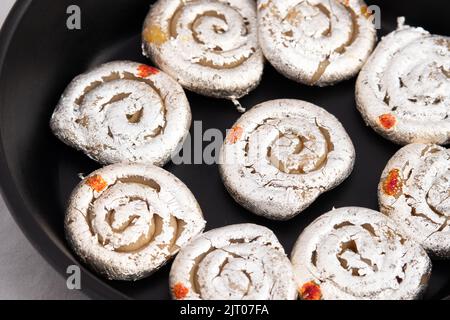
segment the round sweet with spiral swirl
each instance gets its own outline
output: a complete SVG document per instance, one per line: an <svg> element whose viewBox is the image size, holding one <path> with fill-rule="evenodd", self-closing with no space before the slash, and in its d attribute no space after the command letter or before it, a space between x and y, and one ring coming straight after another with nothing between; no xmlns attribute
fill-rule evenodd
<svg viewBox="0 0 450 320"><path fill-rule="evenodd" d="M241 224L223 227L205 233L198 237L180 251L173 264L170 274L170 286L173 298L180 300L293 300L297 298L297 293L293 273L292 266L276 236L267 228L252 224Z"/></svg>
<svg viewBox="0 0 450 320"><path fill-rule="evenodd" d="M368 8L363 1L357 0L258 0L258 19L260 44L265 56L278 71L289 79L308 85L323 86L331 85L343 80L349 79L357 74L373 50L376 40L376 31Z"/></svg>
<svg viewBox="0 0 450 320"><path fill-rule="evenodd" d="M217 98L236 99L246 95L258 85L262 76L264 64L264 59L257 40L256 10L254 0L159 0L152 7L145 22L143 33L143 50L145 55L154 61L156 65L173 77L185 88L200 94Z"/></svg>
<svg viewBox="0 0 450 320"><path fill-rule="evenodd" d="M381 212L385 214L395 221L403 233L423 246L431 256L443 259L450 259L450 150L433 144L410 144L399 150L388 163L382 175L378 190L380 208Z"/></svg>
<svg viewBox="0 0 450 320"><path fill-rule="evenodd" d="M402 145L410 143L425 143L446 144L450 142L450 37L433 35L421 28L410 27L404 24L404 18L399 18L398 29L385 37L380 43L358 77L356 88L356 95L357 105L366 123L372 127L377 133L394 142Z"/></svg>
<svg viewBox="0 0 450 320"><path fill-rule="evenodd" d="M321 216L304 230L295 244L291 257L299 292L301 299L312 300L379 300L406 300L420 298L427 285L431 270L431 261L422 247L398 232L395 223L380 213L369 209L354 207L348 207L334 210Z"/></svg>
<svg viewBox="0 0 450 320"><path fill-rule="evenodd" d="M136 280L146 277L162 266L193 238L203 231L205 224L200 207L191 192L183 183L170 173L153 165L135 164L114 164L94 172L83 180L74 191L70 199L65 220L65 228L68 241L77 255L97 272L112 280Z"/></svg>
<svg viewBox="0 0 450 320"><path fill-rule="evenodd" d="M355 151L350 138L341 124L335 117L322 108L303 101L286 99L266 102L256 106L241 117L229 132L221 151L220 162L220 171L222 179L231 196L240 204L254 213L274 220L288 220L307 208L321 194L337 186L348 177L354 167Z"/></svg>
<svg viewBox="0 0 450 320"><path fill-rule="evenodd" d="M103 164L109 164L123 162L143 162L162 166L169 161L173 152L184 142L191 124L191 113L189 104L182 88L177 82L161 71L149 66L127 61L116 61L104 64L74 79L65 91L51 119L51 127L55 135L68 145L82 151L93 159Z"/></svg>

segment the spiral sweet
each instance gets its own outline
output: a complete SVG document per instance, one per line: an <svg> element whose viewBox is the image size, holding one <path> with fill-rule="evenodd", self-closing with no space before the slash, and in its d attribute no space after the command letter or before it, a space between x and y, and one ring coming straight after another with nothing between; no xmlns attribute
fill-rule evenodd
<svg viewBox="0 0 450 320"><path fill-rule="evenodd" d="M425 251L417 244L399 233L393 222L380 213L369 209L354 207L348 207L334 210L320 217L304 230L295 244L291 257L300 297L309 300L353 300L373 300L377 299L386 300L414 299L419 298L427 285L431 270L431 262Z"/></svg>
<svg viewBox="0 0 450 320"><path fill-rule="evenodd" d="M324 86L333 84L352 77L357 74L372 51L376 41L376 31L367 7L363 1L357 0L258 0L258 19L260 44L265 56L278 71L289 79L308 85Z"/></svg>
<svg viewBox="0 0 450 320"><path fill-rule="evenodd" d="M381 212L385 214L395 221L403 233L423 246L431 256L438 258L450 259L450 150L436 145L428 144L410 144L399 150L391 159L383 172L379 186L378 191Z"/></svg>
<svg viewBox="0 0 450 320"><path fill-rule="evenodd" d="M64 93L51 119L51 127L55 135L68 145L82 151L93 159L103 164L109 164L127 161L132 162L144 162L162 166L169 161L173 152L184 142L191 124L191 113L188 101L181 86L174 80L162 72L149 66L127 61L118 61L105 64L85 74L78 76L73 80Z"/></svg>
<svg viewBox="0 0 450 320"><path fill-rule="evenodd" d="M296 100L275 100L260 104L243 115L229 132L222 149L220 161L220 171L224 184L234 199L248 210L271 219L280 220L290 219L305 209L321 194L335 187L348 177L353 168L355 153L353 145L344 128L336 118L323 109L307 102Z"/></svg>
<svg viewBox="0 0 450 320"><path fill-rule="evenodd" d="M233 225L209 231L198 237L180 251L173 264L170 275L170 287L174 299L199 300L294 300L297 296L296 287L293 276L292 266L277 238L268 228L251 224L242 224L240 225Z"/></svg>
<svg viewBox="0 0 450 320"><path fill-rule="evenodd" d="M183 87L203 95L219 98L235 99L244 96L258 85L261 79L263 71L264 59L257 40L256 12L254 0L159 0L151 9L145 22L143 33L143 48L144 54L154 61L156 65L176 79Z"/></svg>
<svg viewBox="0 0 450 320"><path fill-rule="evenodd" d="M72 194L67 211L65 222L67 239L77 255L97 272L112 280L138 280L151 274L163 265L194 237L202 232L205 225L200 207L188 188L179 180L167 171L151 165L135 164L115 164L96 171L83 180Z"/></svg>
<svg viewBox="0 0 450 320"><path fill-rule="evenodd" d="M367 124L384 137L399 144L418 143L448 144L450 140L450 38L431 34L421 28L414 28L404 24L404 18L399 18L399 28L384 38L380 43L361 72L357 82L356 92L358 108Z"/></svg>

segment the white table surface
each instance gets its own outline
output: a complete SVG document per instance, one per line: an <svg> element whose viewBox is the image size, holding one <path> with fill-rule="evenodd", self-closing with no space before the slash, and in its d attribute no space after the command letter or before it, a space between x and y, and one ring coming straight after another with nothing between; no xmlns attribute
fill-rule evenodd
<svg viewBox="0 0 450 320"><path fill-rule="evenodd" d="M76 291L68 290L66 286L66 280L57 273L36 251L27 240L13 220L6 207L3 200L0 195L0 299L84 299L88 298L80 291ZM1 26L15 0L0 0L0 26Z"/></svg>

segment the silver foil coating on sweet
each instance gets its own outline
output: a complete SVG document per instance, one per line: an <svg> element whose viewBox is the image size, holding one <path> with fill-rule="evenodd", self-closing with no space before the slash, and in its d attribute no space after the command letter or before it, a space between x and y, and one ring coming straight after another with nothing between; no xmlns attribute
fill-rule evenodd
<svg viewBox="0 0 450 320"><path fill-rule="evenodd" d="M291 264L278 240L272 231L264 227L252 224L241 224L228 226L206 232L194 240L180 251L173 264L170 274L170 287L174 299L193 300L293 300L297 298L297 293Z"/></svg>
<svg viewBox="0 0 450 320"><path fill-rule="evenodd" d="M128 61L115 61L100 66L75 78L65 90L51 119L51 128L55 135L66 144L80 150L93 159L103 164L110 164L122 162L141 162L162 166L168 162L172 154L184 142L191 124L191 110L185 94L181 86L169 76L157 69L149 66Z"/></svg>
<svg viewBox="0 0 450 320"><path fill-rule="evenodd" d="M287 220L302 212L323 193L337 186L349 176L353 168L355 159L355 150L350 138L339 121L324 109L304 101L284 99L265 102L253 108L241 117L230 131L222 148L220 158L220 173L225 186L234 199L245 208L256 214L275 220Z"/></svg>
<svg viewBox="0 0 450 320"><path fill-rule="evenodd" d="M427 144L411 144L402 148L391 158L383 172L379 186L378 193L381 212L390 217L406 235L423 246L432 257L443 259L450 259L450 150L437 145Z"/></svg>
<svg viewBox="0 0 450 320"><path fill-rule="evenodd" d="M446 144L450 142L450 38L445 36L433 35L421 28L416 28L405 25L405 18L399 18L397 30L384 37L362 70L358 78L356 88L356 97L358 109L367 124L384 137L396 143L404 145L410 143L425 143Z"/></svg>
<svg viewBox="0 0 450 320"><path fill-rule="evenodd" d="M145 21L143 32L143 53L148 57L158 66L177 80L183 87L200 94L217 98L237 99L247 94L259 84L262 76L264 65L264 59L257 40L256 8L254 0L159 0L152 7Z"/></svg>
<svg viewBox="0 0 450 320"><path fill-rule="evenodd" d="M172 174L153 165L133 164L115 164L93 172L80 183L71 195L65 219L65 228L68 242L80 259L100 274L111 280L137 280L148 276L160 268L193 238L203 231L205 224L201 210L195 198L186 186Z"/></svg>
<svg viewBox="0 0 450 320"><path fill-rule="evenodd" d="M354 207L347 207L333 210L323 215L316 220L302 232L294 247L291 258L297 283L301 292L306 284L314 283L320 291L321 300L406 300L420 298L427 285L431 270L431 262L424 249L398 232L395 223L380 213L369 209Z"/></svg>
<svg viewBox="0 0 450 320"><path fill-rule="evenodd" d="M335 0L257 0L258 21L260 45L266 58L280 73L292 80L309 85L324 86L331 85L354 76L358 73L374 48L376 40L376 31L367 7L363 1L357 0L339 1Z"/></svg>

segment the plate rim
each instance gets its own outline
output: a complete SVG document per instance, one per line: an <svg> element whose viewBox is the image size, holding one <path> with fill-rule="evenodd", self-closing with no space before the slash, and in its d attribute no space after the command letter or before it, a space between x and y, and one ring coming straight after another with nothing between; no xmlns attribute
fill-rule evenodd
<svg viewBox="0 0 450 320"><path fill-rule="evenodd" d="M26 206L21 193L16 185L9 169L6 154L4 150L2 131L0 129L0 191L10 215L12 216L16 224L29 242L33 247L51 266L62 278L68 277L65 271L67 266L75 264L81 268L83 278L81 291L86 294L89 298L100 299L131 299L128 296L107 284L104 280L96 276L92 272L57 245L33 215L31 210ZM0 80L2 77L6 58L14 35L23 18L34 1L32 0L17 0L8 15L0 31Z"/></svg>

